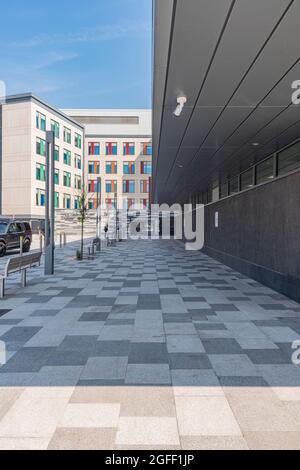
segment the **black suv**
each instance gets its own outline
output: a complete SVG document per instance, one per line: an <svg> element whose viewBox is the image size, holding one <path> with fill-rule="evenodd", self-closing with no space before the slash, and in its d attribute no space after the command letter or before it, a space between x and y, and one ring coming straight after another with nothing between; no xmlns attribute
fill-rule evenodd
<svg viewBox="0 0 300 470"><path fill-rule="evenodd" d="M29 252L32 240L32 231L29 223L15 220L0 218L0 257L3 257L6 253L7 250L15 249L20 247L20 242L21 236L23 239L23 252Z"/></svg>

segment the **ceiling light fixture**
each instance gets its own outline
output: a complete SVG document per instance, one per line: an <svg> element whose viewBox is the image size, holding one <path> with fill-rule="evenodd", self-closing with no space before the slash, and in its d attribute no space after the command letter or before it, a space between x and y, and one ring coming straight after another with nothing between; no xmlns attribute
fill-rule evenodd
<svg viewBox="0 0 300 470"><path fill-rule="evenodd" d="M259 142L253 142L252 145L255 146L259 146L260 145Z"/></svg>
<svg viewBox="0 0 300 470"><path fill-rule="evenodd" d="M182 164L178 164L178 168L183 168L183 165Z"/></svg>
<svg viewBox="0 0 300 470"><path fill-rule="evenodd" d="M177 98L177 106L174 112L174 114L177 118L178 117L180 116L184 106L186 104L187 100L187 98L183 96L181 96Z"/></svg>

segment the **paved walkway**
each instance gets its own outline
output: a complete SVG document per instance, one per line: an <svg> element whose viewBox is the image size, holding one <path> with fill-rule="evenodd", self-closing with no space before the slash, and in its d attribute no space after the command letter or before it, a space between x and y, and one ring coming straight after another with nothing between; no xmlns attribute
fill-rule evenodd
<svg viewBox="0 0 300 470"><path fill-rule="evenodd" d="M183 245L175 241L122 242L115 248L109 248L94 258L81 263L74 260L74 246L57 251L57 271L54 277L43 277L41 268L31 271L29 288L21 289L13 278L8 284L7 299L0 301L0 340L5 341L8 362L0 368L0 448L52 449L75 448L121 449L142 448L166 449L239 448L300 448L300 365L292 365L292 341L300 339L300 305L286 298L202 254L184 251Z"/></svg>

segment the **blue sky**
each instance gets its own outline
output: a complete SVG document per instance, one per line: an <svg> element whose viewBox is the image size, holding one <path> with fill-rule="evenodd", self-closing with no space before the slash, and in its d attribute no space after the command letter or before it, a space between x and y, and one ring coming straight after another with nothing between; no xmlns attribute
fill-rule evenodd
<svg viewBox="0 0 300 470"><path fill-rule="evenodd" d="M0 80L5 81L7 94L23 93L30 91L56 106L64 108L85 107L102 108L151 108L151 86L152 0L53 0L49 3L38 0L13 0L1 3L1 16L6 20L1 22L0 35Z"/></svg>

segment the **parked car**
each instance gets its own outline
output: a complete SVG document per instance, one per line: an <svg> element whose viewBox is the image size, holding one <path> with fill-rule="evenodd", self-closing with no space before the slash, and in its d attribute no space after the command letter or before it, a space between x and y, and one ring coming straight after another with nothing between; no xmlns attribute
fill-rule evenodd
<svg viewBox="0 0 300 470"><path fill-rule="evenodd" d="M22 236L23 242L23 252L29 252L31 247L32 239L32 232L30 224L26 222L16 220L1 218L0 221L0 257L4 256L8 250L15 249L20 247L20 240Z"/></svg>

